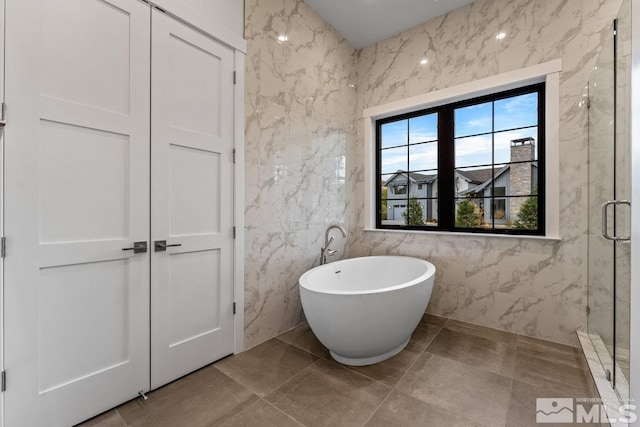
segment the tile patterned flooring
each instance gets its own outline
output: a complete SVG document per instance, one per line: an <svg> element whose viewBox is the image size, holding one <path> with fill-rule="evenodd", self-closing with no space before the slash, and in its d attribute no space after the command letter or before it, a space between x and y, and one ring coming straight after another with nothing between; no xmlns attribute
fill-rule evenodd
<svg viewBox="0 0 640 427"><path fill-rule="evenodd" d="M535 426L535 402L537 397L598 397L579 349L429 315L425 315L408 345L401 353L379 364L361 367L347 367L334 362L307 325L302 325L245 352L219 361L149 394L149 400L136 399L84 423L81 427L204 426L448 426Z"/></svg>

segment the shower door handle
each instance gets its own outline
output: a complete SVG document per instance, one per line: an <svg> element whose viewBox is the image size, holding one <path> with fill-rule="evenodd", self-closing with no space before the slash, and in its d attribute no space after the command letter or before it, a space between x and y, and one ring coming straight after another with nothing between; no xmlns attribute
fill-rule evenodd
<svg viewBox="0 0 640 427"><path fill-rule="evenodd" d="M608 235L608 225L607 208L611 205L617 206L623 204L631 207L631 202L628 200L613 200L611 201L607 201L603 203L601 208L602 214L602 235L605 239L618 242L626 241L630 241L630 236L625 237L613 236Z"/></svg>
<svg viewBox="0 0 640 427"><path fill-rule="evenodd" d="M615 201L607 201L602 204L601 210L602 216L602 222L601 229L602 235L605 239L610 240L616 240L608 234L608 223L607 210L608 206L609 206L615 203Z"/></svg>
<svg viewBox="0 0 640 427"><path fill-rule="evenodd" d="M631 240L631 235L629 235L624 237L614 236L616 241L621 242L626 242ZM616 200L615 206L616 205L627 205L630 209L631 205L631 201L627 200Z"/></svg>

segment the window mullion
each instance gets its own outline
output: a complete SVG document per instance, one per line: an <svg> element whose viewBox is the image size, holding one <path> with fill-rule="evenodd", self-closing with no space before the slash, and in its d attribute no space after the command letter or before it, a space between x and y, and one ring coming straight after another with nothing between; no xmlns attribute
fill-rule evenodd
<svg viewBox="0 0 640 427"><path fill-rule="evenodd" d="M546 167L545 154L546 150L545 131L546 127L545 118L545 101L546 97L544 84L538 88L538 142L537 151L538 155L537 162L538 167L537 178L537 189L536 193L538 205L538 231L545 230L545 214L546 210L545 206L546 200Z"/></svg>
<svg viewBox="0 0 640 427"><path fill-rule="evenodd" d="M438 228L445 230L453 230L455 222L455 187L454 183L455 175L454 170L455 166L454 117L453 108L446 107L438 111L438 220Z"/></svg>
<svg viewBox="0 0 640 427"><path fill-rule="evenodd" d="M496 209L495 202L495 184L496 176L495 153L495 101L491 103L492 109L492 152L491 183L491 196L490 201L489 212L491 219L491 227L493 231L496 227L495 220ZM506 207L505 205L505 216L506 214ZM487 209L485 206L485 211ZM481 219L484 221L484 218Z"/></svg>
<svg viewBox="0 0 640 427"><path fill-rule="evenodd" d="M406 190L405 207L405 211L406 215L409 215L409 208L410 192L411 188L410 183L410 144L410 120L407 120L407 159L406 170L407 174L406 179Z"/></svg>
<svg viewBox="0 0 640 427"><path fill-rule="evenodd" d="M382 141L381 130L382 126L378 121L376 124L376 162L375 183L376 205L375 222L376 220L376 228L380 228L382 225L382 215L381 210L382 204L381 202L382 198L381 177L382 179L381 171L382 173L381 164L381 153ZM388 192L387 194L387 200L388 198Z"/></svg>

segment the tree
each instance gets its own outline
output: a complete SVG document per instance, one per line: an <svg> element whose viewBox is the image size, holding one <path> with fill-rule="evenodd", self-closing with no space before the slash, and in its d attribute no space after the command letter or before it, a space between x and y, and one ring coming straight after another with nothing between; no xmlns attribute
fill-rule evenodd
<svg viewBox="0 0 640 427"><path fill-rule="evenodd" d="M522 205L518 213L517 218L514 224L515 228L533 229L537 229L538 225L538 197L529 197Z"/></svg>
<svg viewBox="0 0 640 427"><path fill-rule="evenodd" d="M381 213L381 220L387 220L388 203L387 200L388 191L386 185L385 187L383 182L382 193L381 210L380 215Z"/></svg>
<svg viewBox="0 0 640 427"><path fill-rule="evenodd" d="M467 228L476 227L481 224L482 218L479 213L476 209L476 205L472 201L468 199L464 199L457 205L456 219L455 223L456 227L465 227Z"/></svg>
<svg viewBox="0 0 640 427"><path fill-rule="evenodd" d="M410 198L406 211L401 214L405 220L405 224L410 225L423 225L424 221L422 205L418 202L416 198Z"/></svg>

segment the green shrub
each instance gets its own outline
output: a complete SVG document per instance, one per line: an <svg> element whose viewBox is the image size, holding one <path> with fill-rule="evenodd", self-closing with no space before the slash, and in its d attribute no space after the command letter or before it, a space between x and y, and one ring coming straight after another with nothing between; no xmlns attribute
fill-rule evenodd
<svg viewBox="0 0 640 427"><path fill-rule="evenodd" d="M517 218L514 224L516 228L531 229L537 229L538 225L538 197L529 197L522 205L518 213Z"/></svg>
<svg viewBox="0 0 640 427"><path fill-rule="evenodd" d="M381 216L381 220L387 220L388 205L387 198L388 191L386 186L383 186L382 191L381 212L380 211Z"/></svg>
<svg viewBox="0 0 640 427"><path fill-rule="evenodd" d="M465 228L470 228L479 226L482 222L482 218L479 211L476 206L472 201L468 199L464 199L457 206L455 226Z"/></svg>
<svg viewBox="0 0 640 427"><path fill-rule="evenodd" d="M406 225L424 225L423 211L422 206L417 200L416 198L410 198L407 209L402 214Z"/></svg>

